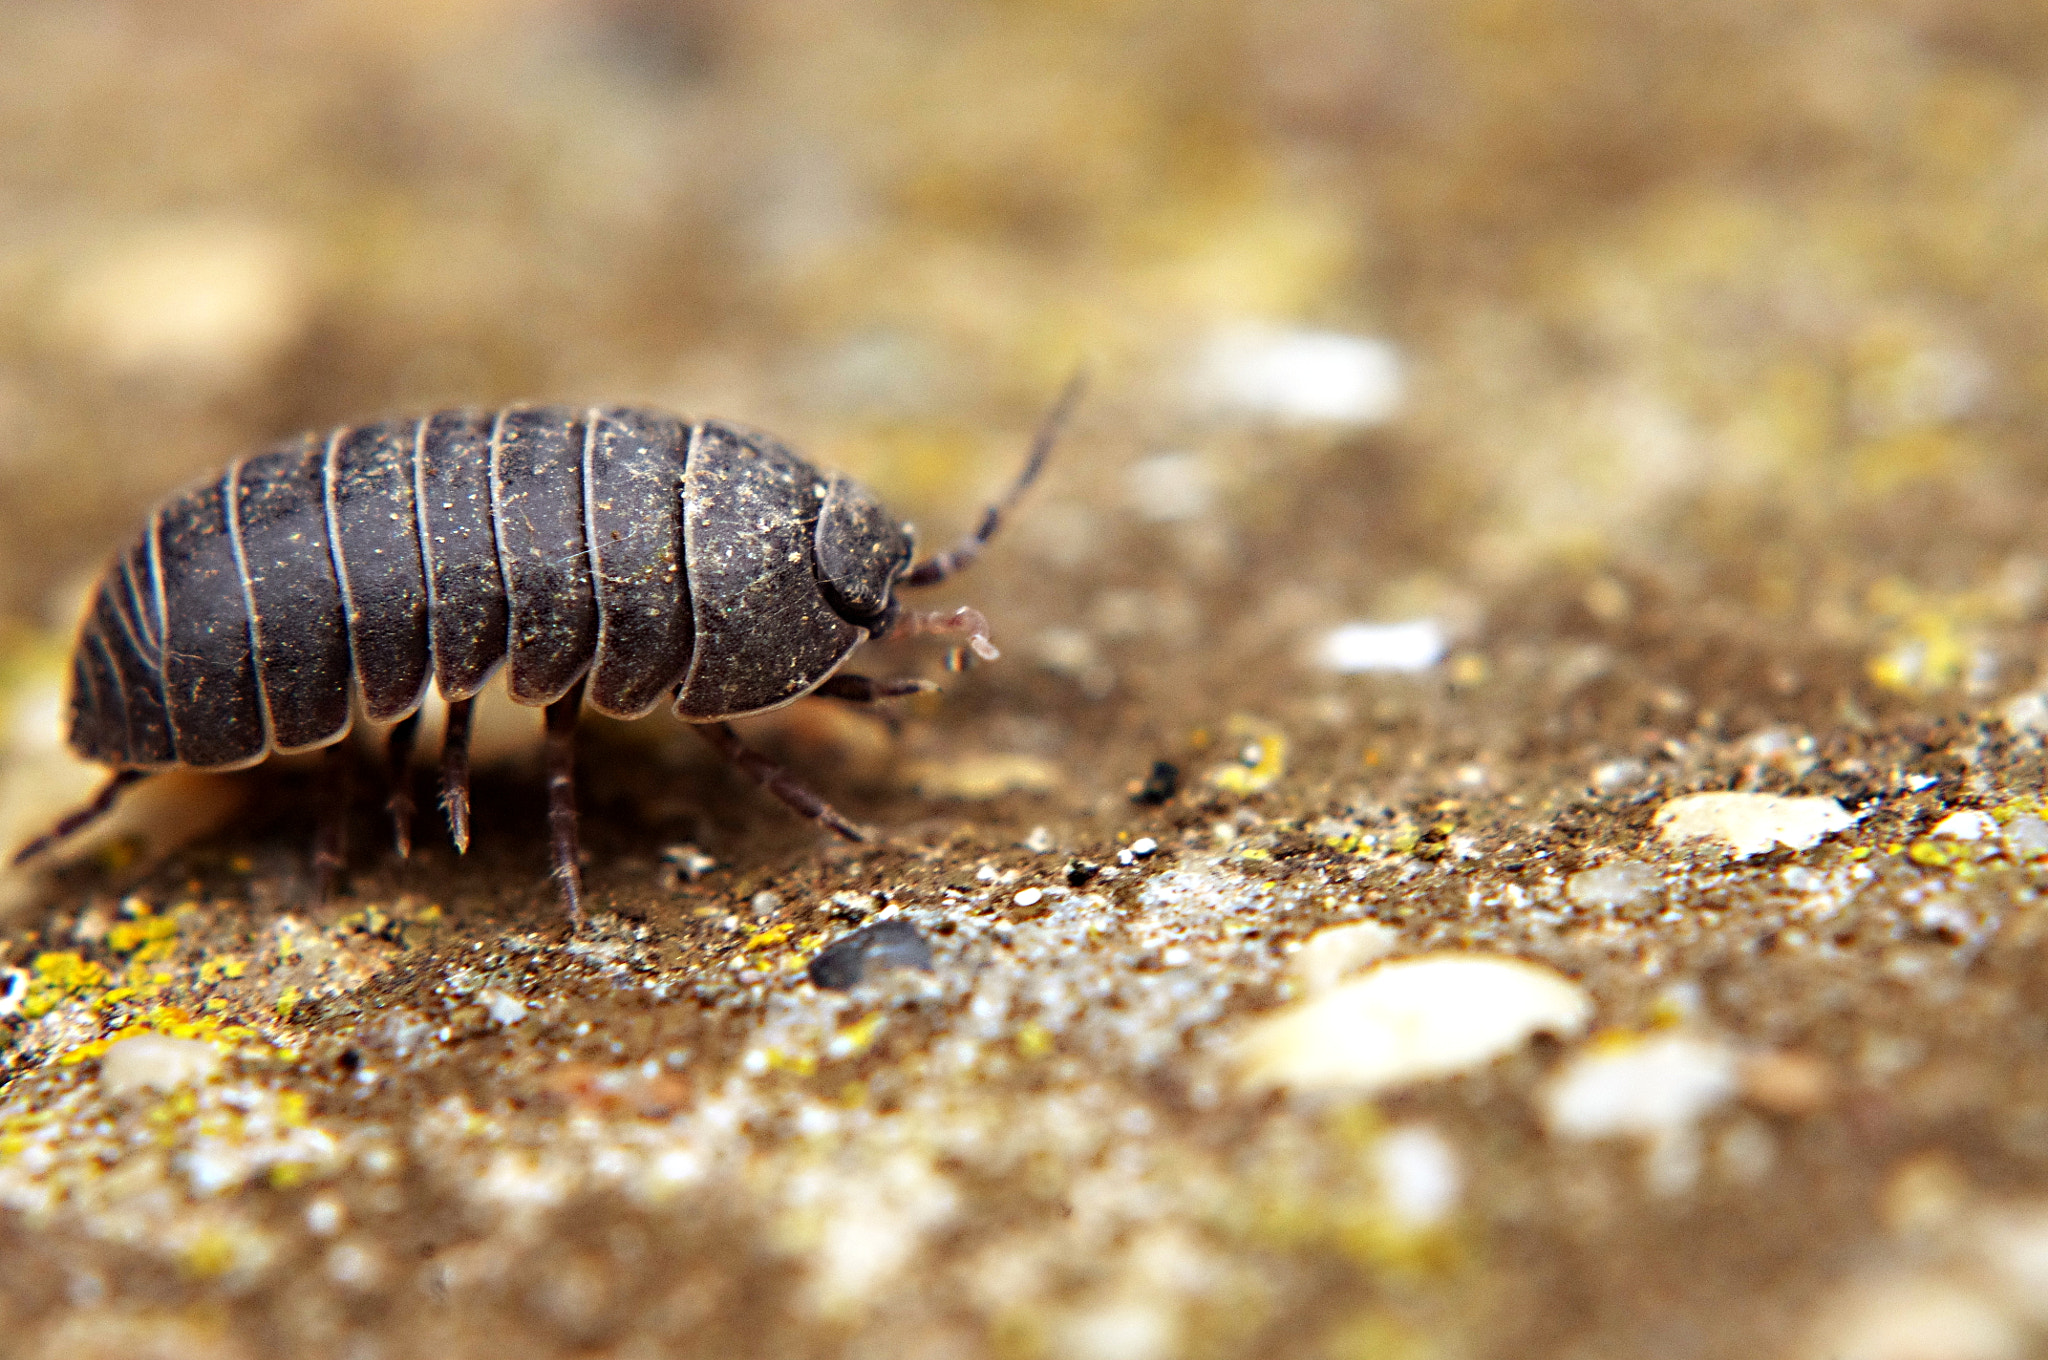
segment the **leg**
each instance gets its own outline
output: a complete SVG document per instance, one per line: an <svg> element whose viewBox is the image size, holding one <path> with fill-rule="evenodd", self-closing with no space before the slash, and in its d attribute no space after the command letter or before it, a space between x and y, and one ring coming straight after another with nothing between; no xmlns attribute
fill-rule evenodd
<svg viewBox="0 0 2048 1360"><path fill-rule="evenodd" d="M16 853L11 862L15 867L24 864L107 814L112 808L121 790L148 776L148 771L130 769L115 771L98 791L92 801L61 818L48 832L34 839Z"/></svg>
<svg viewBox="0 0 2048 1360"><path fill-rule="evenodd" d="M837 812L771 760L745 746L728 723L692 724L695 731L768 791L799 814L826 827L850 842L866 842L868 835Z"/></svg>
<svg viewBox="0 0 2048 1360"><path fill-rule="evenodd" d="M348 742L338 741L323 750L321 778L323 804L316 836L313 857L317 898L323 902L331 896L336 880L346 861L347 821L351 794L352 754Z"/></svg>
<svg viewBox="0 0 2048 1360"><path fill-rule="evenodd" d="M469 748L473 699L449 701L441 761L441 799L447 818L451 840L459 854L466 854L470 839Z"/></svg>
<svg viewBox="0 0 2048 1360"><path fill-rule="evenodd" d="M398 857L405 860L410 855L412 822L415 808L410 765L421 714L416 710L394 724L387 738L387 768L389 791L386 805L392 819Z"/></svg>
<svg viewBox="0 0 2048 1360"><path fill-rule="evenodd" d="M914 678L901 678L878 680L865 676L841 673L832 677L814 691L817 695L863 704L929 692L937 692L941 687L930 681Z"/></svg>
<svg viewBox="0 0 2048 1360"><path fill-rule="evenodd" d="M545 709L545 748L549 810L548 814L554 874L559 884L573 930L583 923L577 818L574 782L574 735L583 699L584 683L580 678L563 697Z"/></svg>

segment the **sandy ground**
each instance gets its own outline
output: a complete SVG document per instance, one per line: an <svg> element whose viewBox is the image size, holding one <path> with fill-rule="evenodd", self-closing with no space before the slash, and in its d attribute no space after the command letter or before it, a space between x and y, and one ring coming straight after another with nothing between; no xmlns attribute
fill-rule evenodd
<svg viewBox="0 0 2048 1360"><path fill-rule="evenodd" d="M937 642L864 652L861 669L945 683L886 714L806 701L744 731L879 837L856 847L813 834L667 717L586 726L581 772L590 925L570 932L546 876L536 715L497 704L479 732L475 845L459 858L441 836L423 750L416 854L391 853L376 744L359 734L348 878L322 902L309 869L318 762L144 784L99 836L4 880L0 1350L35 1356L473 1355L1668 1357L1990 1360L2048 1354L2048 693L2043 415L2048 413L2048 19L2013 3L790 5L561 0L235 5L16 0L0 63L0 832L24 841L95 781L60 745L68 636L87 582L157 497L274 438L372 415L525 399L633 401L748 420L865 479L938 541L971 525L1067 374L1085 362L1092 388L1046 475L981 564L929 600L984 609L1003 660L949 675ZM833 990L865 928L931 956Z"/></svg>

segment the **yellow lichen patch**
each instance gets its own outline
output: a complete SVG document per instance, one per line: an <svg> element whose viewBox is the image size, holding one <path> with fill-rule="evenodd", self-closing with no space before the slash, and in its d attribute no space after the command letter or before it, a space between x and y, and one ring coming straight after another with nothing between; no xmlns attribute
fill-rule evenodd
<svg viewBox="0 0 2048 1360"><path fill-rule="evenodd" d="M867 1016L837 1032L830 1045L830 1053L836 1057L857 1055L871 1046L883 1023L884 1017L880 1012Z"/></svg>
<svg viewBox="0 0 2048 1360"><path fill-rule="evenodd" d="M1965 685L1979 678L1989 659L1981 637L1983 627L2007 612L2007 604L1993 591L1967 591L1944 595L1929 594L1897 578L1887 578L1872 585L1866 604L1886 624L1887 641L1866 668L1873 682L1888 689L1913 694L1931 694Z"/></svg>
<svg viewBox="0 0 2048 1360"><path fill-rule="evenodd" d="M172 1038L210 1042L229 1052L232 1046L260 1038L256 1031L242 1025L224 1023L214 1013L194 1016L178 1007L157 1005L140 1018L105 1035L68 1049L54 1060L60 1065L73 1065L100 1057L112 1045L124 1039L150 1034Z"/></svg>
<svg viewBox="0 0 2048 1360"><path fill-rule="evenodd" d="M20 1010L24 1017L34 1019L46 1015L68 999L104 986L109 979L105 968L73 951L40 953L31 963L29 987Z"/></svg>
<svg viewBox="0 0 2048 1360"><path fill-rule="evenodd" d="M1974 843L1928 838L1913 842L1906 849L1906 858L1925 867L1946 869L1965 879L1974 877L1984 850Z"/></svg>
<svg viewBox="0 0 2048 1360"><path fill-rule="evenodd" d="M243 976L246 970L246 962L236 955L222 955L204 960L199 967L199 982L209 985L224 979L237 979Z"/></svg>
<svg viewBox="0 0 2048 1360"><path fill-rule="evenodd" d="M787 923L769 926L751 935L742 945L742 953L750 953L765 950L782 943L787 940L794 930L793 926Z"/></svg>
<svg viewBox="0 0 2048 1360"><path fill-rule="evenodd" d="M1015 1036L1015 1042L1018 1053L1028 1059L1036 1059L1048 1056L1055 1048L1055 1038L1048 1028L1038 1022L1029 1022L1019 1028Z"/></svg>
<svg viewBox="0 0 2048 1360"><path fill-rule="evenodd" d="M136 898L131 898L123 904L131 919L118 922L109 929L106 939L107 946L115 953L129 955L132 964L145 964L168 958L175 952L182 913L157 915L149 904Z"/></svg>
<svg viewBox="0 0 2048 1360"><path fill-rule="evenodd" d="M1284 774L1287 752L1287 739L1278 729L1257 719L1233 715L1226 727L1227 738L1234 749L1235 759L1212 768L1207 777L1210 783L1224 792L1241 795L1256 793L1271 787Z"/></svg>

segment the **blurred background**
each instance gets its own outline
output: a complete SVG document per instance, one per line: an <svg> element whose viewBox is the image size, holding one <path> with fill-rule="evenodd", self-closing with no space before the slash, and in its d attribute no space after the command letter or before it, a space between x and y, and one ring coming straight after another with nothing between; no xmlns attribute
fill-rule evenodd
<svg viewBox="0 0 2048 1360"><path fill-rule="evenodd" d="M1630 1L1015 0L978 4L612 0L8 0L0 74L0 616L68 627L79 580L157 496L275 436L383 413L518 399L641 401L750 421L870 477L924 522L964 523L1068 371L1089 364L1096 395L1025 550L1095 580L1087 548L1134 521L1192 522L1214 506L1296 508L1301 486L1340 490L1400 565L1508 581L1550 562L1639 558L1682 575L1701 536L1775 523L1758 571L1789 589L1783 522L1867 524L1932 489L2006 531L2014 492L2037 486L2048 224L2048 12L1994 0L1664 4ZM1303 560L1370 596L1384 566L1321 544ZM1181 528L1184 556L1240 546ZM1176 452L1190 456L1107 478L1091 471Z"/></svg>

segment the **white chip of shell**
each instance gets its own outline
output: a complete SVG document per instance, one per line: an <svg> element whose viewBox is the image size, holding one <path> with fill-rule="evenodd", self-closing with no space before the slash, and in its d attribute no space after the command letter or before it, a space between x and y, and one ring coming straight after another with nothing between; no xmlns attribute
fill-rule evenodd
<svg viewBox="0 0 2048 1360"><path fill-rule="evenodd" d="M1579 872L1566 880L1566 895L1576 905L1585 908L1606 909L1629 905L1653 894L1662 886L1663 876L1652 867L1635 861L1621 860Z"/></svg>
<svg viewBox="0 0 2048 1360"><path fill-rule="evenodd" d="M2011 854L2022 859L2034 859L2048 854L2048 821L2032 814L2014 818L2004 829L2006 844Z"/></svg>
<svg viewBox="0 0 2048 1360"><path fill-rule="evenodd" d="M1380 964L1359 977L1253 1023L1236 1047L1240 1069L1247 1085L1309 1091L1371 1092L1475 1069L1519 1047L1538 1032L1570 1037L1582 1032L1592 1015L1592 1000L1576 983L1547 967L1511 957L1461 952L1446 952Z"/></svg>
<svg viewBox="0 0 2048 1360"><path fill-rule="evenodd" d="M1738 858L1748 858L1782 846L1795 850L1809 849L1828 836L1848 828L1857 820L1832 797L1796 797L1754 792L1702 792L1670 799L1658 810L1653 821L1663 839L1673 843L1701 839L1717 842Z"/></svg>
<svg viewBox="0 0 2048 1360"><path fill-rule="evenodd" d="M195 1039L181 1039L153 1033L136 1035L114 1042L101 1054L99 1083L104 1092L115 1097L147 1090L163 1092L200 1084L219 1071L223 1060L221 1052L209 1042Z"/></svg>
<svg viewBox="0 0 2048 1360"><path fill-rule="evenodd" d="M1448 638L1443 625L1435 619L1425 618L1394 622L1351 621L1338 626L1323 635L1312 650L1316 664L1337 674L1392 673L1418 673L1435 667L1447 652Z"/></svg>
<svg viewBox="0 0 2048 1360"><path fill-rule="evenodd" d="M477 1001L484 1006L491 1019L501 1026L511 1026L523 1019L529 1008L524 1000L495 988L487 988L477 993Z"/></svg>
<svg viewBox="0 0 2048 1360"><path fill-rule="evenodd" d="M1387 1210L1411 1230L1425 1230L1439 1225L1455 1208L1461 1192L1463 1176L1456 1151L1440 1132L1428 1125L1416 1124L1394 1128L1375 1141L1369 1154Z"/></svg>
<svg viewBox="0 0 2048 1360"><path fill-rule="evenodd" d="M1661 1034L1600 1044L1575 1056L1545 1089L1541 1098L1545 1123L1554 1136L1583 1139L1624 1136L1658 1139L1694 1123L1703 1115L1733 1097L1740 1085L1739 1057L1731 1047L1714 1040L1680 1034Z"/></svg>
<svg viewBox="0 0 2048 1360"><path fill-rule="evenodd" d="M1998 824L1989 814L1975 810L1962 810L1950 814L1934 826L1929 834L1935 837L1969 841L1995 838L1998 834Z"/></svg>
<svg viewBox="0 0 2048 1360"><path fill-rule="evenodd" d="M1303 942L1291 960L1291 968L1306 995L1317 995L1332 989L1346 977L1390 954L1399 943L1399 932L1377 921L1367 920L1323 928Z"/></svg>
<svg viewBox="0 0 2048 1360"><path fill-rule="evenodd" d="M1391 419L1403 404L1406 382L1402 355L1392 343L1380 338L1329 331L1241 323L1218 330L1207 340L1191 375L1191 392L1197 402L1245 414L1307 424L1376 425Z"/></svg>

